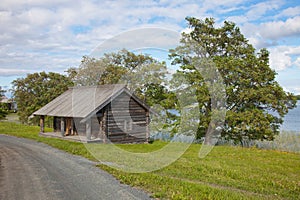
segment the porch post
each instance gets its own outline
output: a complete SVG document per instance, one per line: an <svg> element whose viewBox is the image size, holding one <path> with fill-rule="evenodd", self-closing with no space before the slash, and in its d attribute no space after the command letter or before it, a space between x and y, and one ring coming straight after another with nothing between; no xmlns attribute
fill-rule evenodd
<svg viewBox="0 0 300 200"><path fill-rule="evenodd" d="M72 117L71 120L71 135L74 135L74 122Z"/></svg>
<svg viewBox="0 0 300 200"><path fill-rule="evenodd" d="M65 134L65 124L64 119L65 118L61 117L61 134L64 138Z"/></svg>
<svg viewBox="0 0 300 200"><path fill-rule="evenodd" d="M149 134L149 130L150 116L149 110L147 110L146 113L146 141L148 144L149 140L149 136L150 138Z"/></svg>
<svg viewBox="0 0 300 200"><path fill-rule="evenodd" d="M40 115L40 132L43 133L44 133L44 118L46 118L42 115L41 117Z"/></svg>
<svg viewBox="0 0 300 200"><path fill-rule="evenodd" d="M99 132L100 138L101 138L103 143L106 143L106 139L105 132L103 129L103 117L100 118L99 127Z"/></svg>
<svg viewBox="0 0 300 200"><path fill-rule="evenodd" d="M92 130L91 123L91 118L89 118L88 120L87 118L86 125L86 136L87 140L91 140L91 130L92 132L91 128Z"/></svg>
<svg viewBox="0 0 300 200"><path fill-rule="evenodd" d="M102 121L102 132L103 142L105 143L109 142L106 140L109 139L108 133L107 118L108 120L107 113L107 109L105 109L103 113L103 117L101 121Z"/></svg>

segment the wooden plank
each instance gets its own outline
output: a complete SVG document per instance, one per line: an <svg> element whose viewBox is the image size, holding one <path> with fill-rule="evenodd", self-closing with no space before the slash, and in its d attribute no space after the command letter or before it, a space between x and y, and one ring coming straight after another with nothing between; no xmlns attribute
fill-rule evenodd
<svg viewBox="0 0 300 200"><path fill-rule="evenodd" d="M130 108L136 108L134 107L138 108L136 107L143 109L145 109L140 105L135 103L127 102L115 102L111 104L111 108L123 108L121 107Z"/></svg>
<svg viewBox="0 0 300 200"><path fill-rule="evenodd" d="M131 114L126 113L128 114L123 113L125 114L115 113L114 114L110 114L108 115L109 119L120 118L118 119L127 118L145 118L147 117L143 114L139 114L141 113L137 114L133 114L135 115Z"/></svg>
<svg viewBox="0 0 300 200"><path fill-rule="evenodd" d="M44 122L45 116L41 115L43 116L40 116L40 132L43 133L44 133Z"/></svg>
<svg viewBox="0 0 300 200"><path fill-rule="evenodd" d="M146 117L144 116L120 116L115 115L113 116L109 116L108 118L108 122L115 121L123 121L125 120L129 121L127 120L136 121L145 121L146 123Z"/></svg>
<svg viewBox="0 0 300 200"><path fill-rule="evenodd" d="M142 143L146 142L146 139L144 138L136 138L132 137L134 138L128 137L130 138L122 138L118 139L116 138L112 138L110 141L114 143Z"/></svg>
<svg viewBox="0 0 300 200"><path fill-rule="evenodd" d="M102 124L102 128L103 132L102 133L102 137L106 139L108 136L108 129L107 125L108 121L107 123L108 114L108 110L107 109L109 108L106 108L103 113L103 117L102 122L103 122ZM106 143L106 140L104 140L104 143Z"/></svg>
<svg viewBox="0 0 300 200"><path fill-rule="evenodd" d="M81 118L73 118L75 125L76 131L77 129L77 134L84 135L85 135L86 128L85 123L81 123L79 122L83 119Z"/></svg>
<svg viewBox="0 0 300 200"><path fill-rule="evenodd" d="M117 109L108 111L110 115L113 114L131 114L131 115L135 113L139 114L143 114L146 115L146 112L144 110L138 109L130 109L132 110L124 109L120 109L116 110Z"/></svg>
<svg viewBox="0 0 300 200"><path fill-rule="evenodd" d="M142 138L141 137L145 138L146 135L145 132L143 133L133 133L128 135L133 136L138 138Z"/></svg>
<svg viewBox="0 0 300 200"><path fill-rule="evenodd" d="M128 125L126 126L131 126L127 128L128 130L131 129L136 129L141 128L145 129L146 127L146 123L142 122L144 123L134 124L132 121L131 125L129 125L129 123L126 124ZM124 129L125 125L125 123L120 124L114 123L109 123L107 126L107 127L112 128L117 128Z"/></svg>
<svg viewBox="0 0 300 200"><path fill-rule="evenodd" d="M108 137L112 142L124 143L131 142L135 143L136 142L146 142L146 130L147 122L146 111L143 106L142 106L136 101L129 96L131 95L124 93L120 95L104 109L107 113L106 114L107 119L105 119L105 125Z"/></svg>
<svg viewBox="0 0 300 200"><path fill-rule="evenodd" d="M87 140L91 140L92 126L91 128L92 123L91 125L91 119L87 119L86 122L86 138Z"/></svg>
<svg viewBox="0 0 300 200"><path fill-rule="evenodd" d="M150 120L150 116L149 109L146 114L146 139L148 143L149 141L149 136L150 138L149 131L149 126Z"/></svg>
<svg viewBox="0 0 300 200"><path fill-rule="evenodd" d="M97 117L92 117L91 120L91 135L96 138L100 137L99 136L99 131L100 125Z"/></svg>
<svg viewBox="0 0 300 200"><path fill-rule="evenodd" d="M126 134L122 133L110 133L109 136L109 138L117 138L126 137Z"/></svg>
<svg viewBox="0 0 300 200"><path fill-rule="evenodd" d="M67 117L69 118L65 118L66 123L65 127L66 125L66 129L65 134L67 136L71 134L72 127L71 124L71 118Z"/></svg>
<svg viewBox="0 0 300 200"><path fill-rule="evenodd" d="M139 134L143 134L147 135L146 134L145 130L140 130L130 131L127 133L126 133L121 130L109 130L109 135L115 135L113 134L122 135L120 134L127 135L132 135Z"/></svg>
<svg viewBox="0 0 300 200"><path fill-rule="evenodd" d="M133 118L127 117L129 118L117 118L111 119L107 121L109 125L110 124L121 124L125 122L126 121L130 121L134 124L141 124L145 123L146 125L146 119L144 118Z"/></svg>
<svg viewBox="0 0 300 200"><path fill-rule="evenodd" d="M65 122L63 117L61 117L61 135L64 136L65 136Z"/></svg>

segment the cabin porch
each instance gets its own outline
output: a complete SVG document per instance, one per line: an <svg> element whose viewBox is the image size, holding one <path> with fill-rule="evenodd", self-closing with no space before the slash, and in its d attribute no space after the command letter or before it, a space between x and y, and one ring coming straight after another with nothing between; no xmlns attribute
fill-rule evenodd
<svg viewBox="0 0 300 200"><path fill-rule="evenodd" d="M103 132L97 117L93 117L88 119L83 120L83 118L61 117L54 117L53 120L53 132L44 132L44 116L40 116L40 135L47 137L64 138L62 139L84 142L106 142L106 137L104 132Z"/></svg>
<svg viewBox="0 0 300 200"><path fill-rule="evenodd" d="M76 135L62 136L60 133L56 132L40 132L39 135L43 137L54 138L58 138L60 139L72 141L86 143L104 143L104 141L103 140L99 138L95 138L93 137L89 140L87 139L85 135L84 136L80 135Z"/></svg>

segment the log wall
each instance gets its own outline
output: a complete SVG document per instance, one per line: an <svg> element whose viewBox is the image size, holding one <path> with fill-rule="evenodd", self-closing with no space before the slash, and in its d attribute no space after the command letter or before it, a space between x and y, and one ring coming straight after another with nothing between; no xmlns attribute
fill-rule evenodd
<svg viewBox="0 0 300 200"><path fill-rule="evenodd" d="M145 142L146 140L147 132L146 134L147 120L146 115L147 111L137 102L126 93L122 93L105 108L107 109L106 116L106 127L108 139L112 142L119 143L136 143Z"/></svg>

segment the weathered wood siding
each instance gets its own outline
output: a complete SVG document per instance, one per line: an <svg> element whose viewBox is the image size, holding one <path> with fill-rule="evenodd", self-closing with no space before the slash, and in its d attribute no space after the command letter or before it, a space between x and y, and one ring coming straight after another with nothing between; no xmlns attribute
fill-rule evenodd
<svg viewBox="0 0 300 200"><path fill-rule="evenodd" d="M126 93L124 92L111 102L106 108L107 109L106 116L106 131L108 138L111 142L123 143L145 142L147 138L146 129L147 125L146 120L146 110L137 102Z"/></svg>
<svg viewBox="0 0 300 200"><path fill-rule="evenodd" d="M92 138L100 138L104 140L109 139L110 142L119 143L138 143L147 141L147 130L148 119L147 117L148 111L129 95L125 92L124 92L102 109L94 116L90 118L91 128L91 134ZM83 118L72 118L73 122L73 129L78 135L82 136L86 136L87 131L86 127L86 123L82 122ZM61 132L61 117L54 117L53 123L55 132ZM63 119L66 125L66 120L64 117ZM66 126L65 129L66 132Z"/></svg>
<svg viewBox="0 0 300 200"><path fill-rule="evenodd" d="M84 118L73 118L75 127L75 129L78 135L83 136L87 135L86 134L86 130L85 123L83 123L80 121Z"/></svg>
<svg viewBox="0 0 300 200"><path fill-rule="evenodd" d="M92 135L91 133L92 137L96 138L100 138L99 132L100 130L100 126L99 122L100 123L96 116L95 116L91 118L91 123Z"/></svg>
<svg viewBox="0 0 300 200"><path fill-rule="evenodd" d="M61 118L59 117L54 117L53 120L53 128L54 132L60 132L61 130Z"/></svg>

